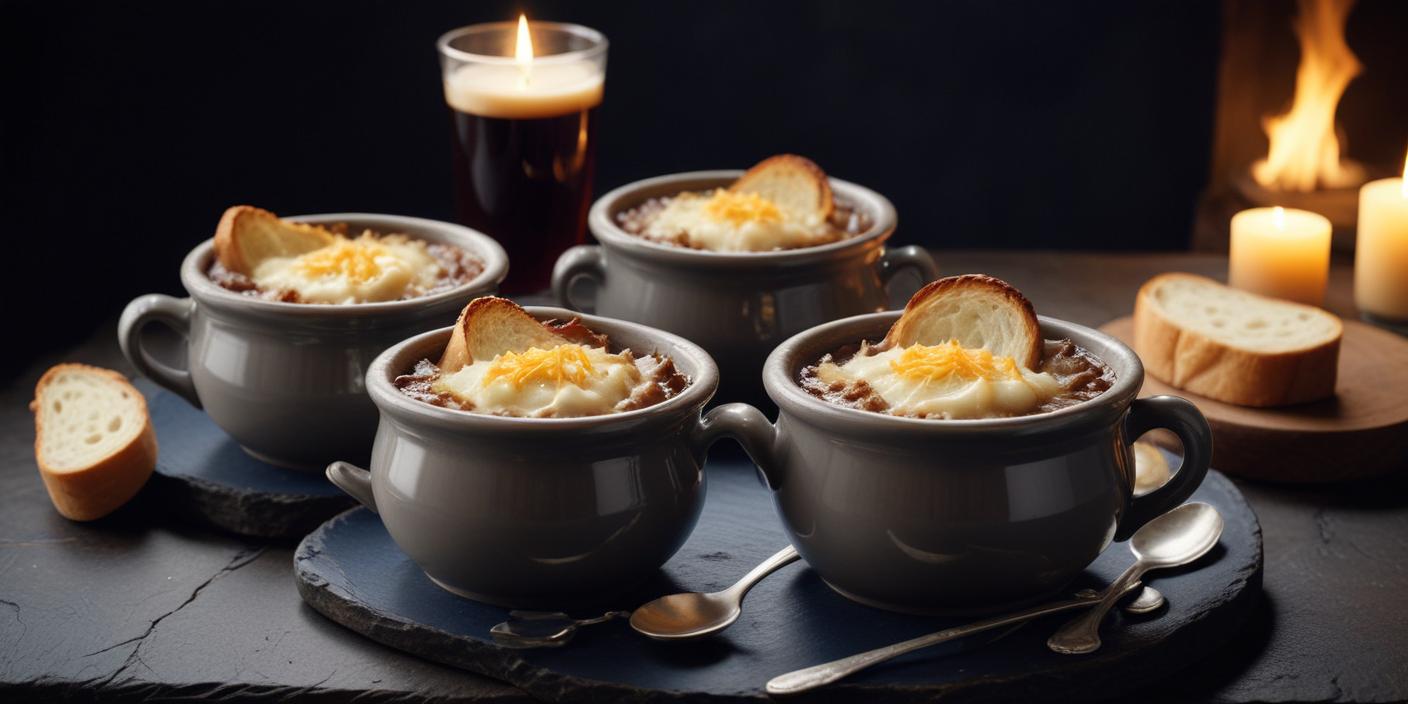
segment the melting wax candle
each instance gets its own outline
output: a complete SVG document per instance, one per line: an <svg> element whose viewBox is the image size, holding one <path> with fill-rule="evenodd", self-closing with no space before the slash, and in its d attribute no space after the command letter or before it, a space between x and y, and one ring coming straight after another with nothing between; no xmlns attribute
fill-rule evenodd
<svg viewBox="0 0 1408 704"><path fill-rule="evenodd" d="M1308 211L1278 207L1244 210L1232 217L1229 265L1229 284L1233 287L1272 297L1318 306L1323 302L1328 276L1332 225L1326 217Z"/></svg>
<svg viewBox="0 0 1408 704"><path fill-rule="evenodd" d="M1375 180L1363 186L1360 191L1354 282L1355 302L1359 309L1370 316L1396 322L1408 322L1408 159L1405 159L1404 177Z"/></svg>

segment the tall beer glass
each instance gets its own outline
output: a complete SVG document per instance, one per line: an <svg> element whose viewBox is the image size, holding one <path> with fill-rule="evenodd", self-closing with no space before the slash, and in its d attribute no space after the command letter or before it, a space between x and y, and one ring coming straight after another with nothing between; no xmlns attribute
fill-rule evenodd
<svg viewBox="0 0 1408 704"><path fill-rule="evenodd" d="M494 237L510 255L510 270L501 290L510 294L538 291L548 286L554 261L563 250L584 240L595 166L597 109L602 101L608 43L601 33L581 25L521 21L478 24L451 31L439 39L444 91L452 122L455 201L460 222Z"/></svg>

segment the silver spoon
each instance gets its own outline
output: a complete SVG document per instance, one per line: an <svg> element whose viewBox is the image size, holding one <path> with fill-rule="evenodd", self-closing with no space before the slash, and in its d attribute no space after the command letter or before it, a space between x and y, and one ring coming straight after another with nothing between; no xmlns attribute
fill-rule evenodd
<svg viewBox="0 0 1408 704"><path fill-rule="evenodd" d="M857 672L907 653L988 630L1026 621L1044 615L1113 601L1135 590L1141 584L1137 579L1120 584L1128 572L1100 594L1087 589L1077 593L1074 599L1036 607L1020 612L941 631L819 665L781 675L769 681L766 686L767 693L778 695L798 694L837 681ZM1195 560L1216 544L1222 529L1222 520L1215 510L1205 504L1190 504L1158 517L1139 529L1130 541L1131 549L1137 544L1148 548L1179 541L1194 544L1206 541L1207 547L1187 558L1186 563ZM1153 588L1145 587L1130 605L1141 613L1156 610L1164 605L1164 597ZM1208 511L1215 520L1187 521L1189 510L1206 519ZM1203 509L1187 509L1187 506L1197 506Z"/></svg>
<svg viewBox="0 0 1408 704"><path fill-rule="evenodd" d="M776 676L766 684L766 691L773 695L789 695L802 693L842 679L862 670L911 652L1008 625L1021 623L1045 615L1088 606L1098 603L1103 595L1088 589L1076 593L1072 599L1038 606L1026 610L940 631L818 665ZM1137 581L1125 590L1132 591L1140 585Z"/></svg>
<svg viewBox="0 0 1408 704"><path fill-rule="evenodd" d="M1139 615L1151 613L1161 608L1167 603L1161 592L1150 586L1144 586L1135 598L1125 603L1121 608L1127 613Z"/></svg>
<svg viewBox="0 0 1408 704"><path fill-rule="evenodd" d="M1130 540L1130 548L1136 558L1135 562L1108 587L1099 603L1092 609L1067 623L1048 640L1048 646L1055 652L1066 654L1080 654L1093 652L1101 646L1098 630L1102 620L1128 585L1138 580L1149 570L1173 567L1189 563L1203 556L1217 544L1224 526L1223 517L1211 506L1204 503L1188 503L1154 519L1139 529Z"/></svg>
<svg viewBox="0 0 1408 704"><path fill-rule="evenodd" d="M497 644L504 647L519 649L546 647L559 647L567 643L581 626L591 625L629 616L629 612L619 611L608 612L597 618L575 619L564 613L558 612L528 611L514 610L509 613L509 619L492 627L489 631Z"/></svg>
<svg viewBox="0 0 1408 704"><path fill-rule="evenodd" d="M649 637L662 640L677 640L697 638L719 632L734 623L741 614L741 604L748 591L758 582L776 570L799 559L797 551L789 545L760 564L729 588L714 593L682 593L661 597L637 608L630 617L630 625L636 631Z"/></svg>

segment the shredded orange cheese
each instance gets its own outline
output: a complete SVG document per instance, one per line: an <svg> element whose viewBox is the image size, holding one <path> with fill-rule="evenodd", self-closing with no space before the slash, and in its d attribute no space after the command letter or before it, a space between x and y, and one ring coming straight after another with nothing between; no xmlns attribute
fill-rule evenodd
<svg viewBox="0 0 1408 704"><path fill-rule="evenodd" d="M296 265L301 272L309 276L336 276L355 281L367 281L379 275L382 269L376 258L390 254L386 248L368 239L351 240L344 238L340 238L329 246L306 253L298 258Z"/></svg>
<svg viewBox="0 0 1408 704"><path fill-rule="evenodd" d="M705 212L709 217L718 221L727 222L737 226L749 222L778 222L782 220L781 210L771 201L755 193L739 193L717 188L704 206Z"/></svg>
<svg viewBox="0 0 1408 704"><path fill-rule="evenodd" d="M899 358L890 362L891 369L897 374L911 380L926 382L943 380L955 376L969 380L984 379L991 381L1006 380L1018 380L1022 378L1015 359L1006 356L996 357L987 349L964 349L955 338L946 343L930 346L917 344L905 349Z"/></svg>
<svg viewBox="0 0 1408 704"><path fill-rule="evenodd" d="M583 346L575 344L563 344L547 350L534 347L522 353L506 352L495 358L485 373L482 381L486 385L500 378L506 378L518 388L529 382L544 382L560 386L565 383L581 386L585 384L590 376L597 373L590 361Z"/></svg>

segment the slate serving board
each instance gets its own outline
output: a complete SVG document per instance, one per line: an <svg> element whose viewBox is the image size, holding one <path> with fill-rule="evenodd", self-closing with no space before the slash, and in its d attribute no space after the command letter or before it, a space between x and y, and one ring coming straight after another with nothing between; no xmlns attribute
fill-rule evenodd
<svg viewBox="0 0 1408 704"><path fill-rule="evenodd" d="M180 397L140 378L134 385L145 395L159 445L158 460L149 488L160 495L164 504L192 519L239 535L268 539L291 539L303 536L323 522L354 504L353 500L330 483L322 473L279 468L249 456L203 412Z"/></svg>
<svg viewBox="0 0 1408 704"><path fill-rule="evenodd" d="M515 650L499 648L489 638L489 628L505 619L507 610L456 597L434 586L392 542L376 515L359 507L335 517L306 537L294 553L295 578L303 599L332 620L384 644L433 660L505 680L547 701L750 701L766 699L762 687L772 676L972 620L907 616L861 606L836 595L803 563L793 563L762 582L748 595L740 621L713 639L684 643L659 643L637 635L621 620L582 629L573 642L559 649ZM958 642L915 653L796 700L801 701L977 701L1018 698L1034 701L1065 701L1103 698L1136 688L1193 662L1238 629L1260 594L1262 551L1259 521L1228 478L1212 471L1194 498L1216 506L1227 522L1220 546L1193 569L1155 573L1150 581L1167 596L1171 606L1149 617L1114 616L1106 622L1104 649L1088 657L1061 656L1048 651L1043 642L1069 615L1041 619L995 642ZM628 609L657 596L684 590L722 589L786 543L767 493L749 462L732 459L708 464L708 500L695 533L655 579L618 601L572 615L595 616L607 609ZM1133 560L1123 543L1105 552L1072 589L1106 584Z"/></svg>

